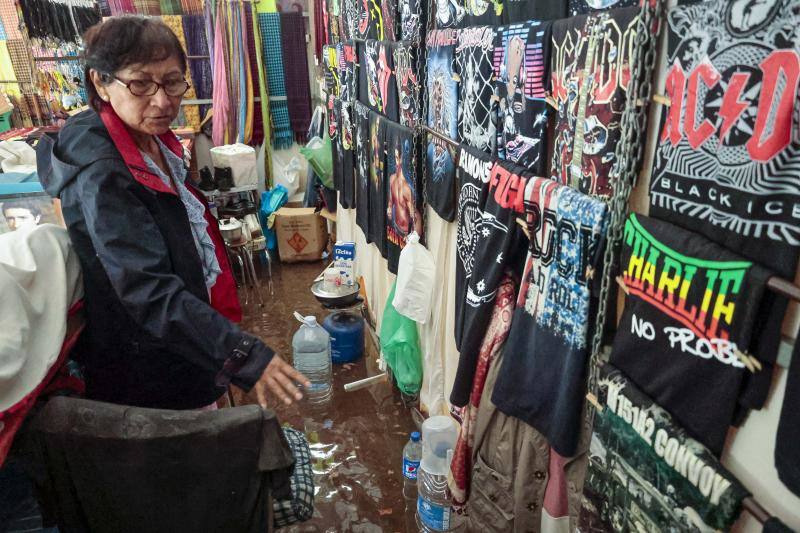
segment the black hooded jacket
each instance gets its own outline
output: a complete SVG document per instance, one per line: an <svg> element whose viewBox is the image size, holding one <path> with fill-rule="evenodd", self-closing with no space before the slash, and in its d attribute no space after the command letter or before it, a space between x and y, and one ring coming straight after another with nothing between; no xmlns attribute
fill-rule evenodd
<svg viewBox="0 0 800 533"><path fill-rule="evenodd" d="M86 111L69 119L56 138L43 137L37 148L37 163L40 180L50 195L61 200L63 216L83 270L87 325L73 357L84 366L87 398L134 406L173 409L200 408L221 397L229 380L247 390L253 386L274 354L259 340L243 332L212 306L206 284L201 262L195 246L188 217L180 198L148 170L127 129L108 105L102 111ZM224 250L217 250L223 272L217 282L229 282L228 298L236 298ZM170 132L160 138L177 154L181 146ZM215 243L220 246L217 227L209 223L209 233L216 231Z"/></svg>

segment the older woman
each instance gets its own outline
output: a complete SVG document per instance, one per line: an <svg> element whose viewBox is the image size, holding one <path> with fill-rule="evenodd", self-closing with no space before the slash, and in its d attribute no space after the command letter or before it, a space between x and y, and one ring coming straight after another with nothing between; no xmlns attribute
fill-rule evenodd
<svg viewBox="0 0 800 533"><path fill-rule="evenodd" d="M258 339L241 331L230 321L241 317L233 279L216 222L187 176L183 148L169 129L187 89L185 53L173 32L158 19L133 16L113 17L90 29L85 36L85 74L91 109L68 120L56 139L44 137L37 148L39 176L50 195L60 198L70 237L80 259L84 277L87 327L76 350L76 359L84 365L87 396L91 399L145 407L188 409L207 406L220 397L229 381L247 390L255 387L260 404L265 405L267 389L287 404L302 397L293 383L308 381Z"/></svg>

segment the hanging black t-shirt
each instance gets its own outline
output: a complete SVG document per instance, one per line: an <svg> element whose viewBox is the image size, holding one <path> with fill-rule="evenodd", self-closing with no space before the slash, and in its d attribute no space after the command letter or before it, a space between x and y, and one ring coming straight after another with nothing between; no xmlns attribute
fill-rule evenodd
<svg viewBox="0 0 800 533"><path fill-rule="evenodd" d="M463 0L432 0L431 6L435 11L429 15L433 20L433 26L437 29L457 28L462 27L466 13L463 4Z"/></svg>
<svg viewBox="0 0 800 533"><path fill-rule="evenodd" d="M381 0L383 25L383 36L378 40L394 41L398 40L399 32L399 28L398 27L400 20L398 16L398 0Z"/></svg>
<svg viewBox="0 0 800 533"><path fill-rule="evenodd" d="M464 27L488 25L489 26L497 26L503 23L503 10L504 6L502 0L464 0L465 18Z"/></svg>
<svg viewBox="0 0 800 533"><path fill-rule="evenodd" d="M459 33L459 39L455 54L456 62L455 72L459 77L458 133L460 142L489 153L493 151L495 136L493 115L494 71L493 67L494 45L494 29L486 26L461 29Z"/></svg>
<svg viewBox="0 0 800 533"><path fill-rule="evenodd" d="M602 369L598 387L598 401L604 408L595 415L588 469L577 528L582 533L604 531L635 530L632 524L640 524L640 531L699 533L703 531L730 531L740 512L742 500L750 494L732 474L725 469L708 449L694 439L660 406L642 392L623 373L606 364ZM619 517L628 517L628 522L619 522ZM632 525L621 528L620 523Z"/></svg>
<svg viewBox="0 0 800 533"><path fill-rule="evenodd" d="M800 391L800 343L796 342L786 376L786 388L777 431L774 457L779 479L795 494L800 496L800 447L798 443L800 439Z"/></svg>
<svg viewBox="0 0 800 533"><path fill-rule="evenodd" d="M351 102L357 99L358 94L358 86L356 70L358 59L356 43L349 41L339 45L338 58L338 65L340 81L340 99L344 102Z"/></svg>
<svg viewBox="0 0 800 533"><path fill-rule="evenodd" d="M398 9L400 21L400 40L416 43L421 43L424 38L425 19L423 5L423 0L398 0Z"/></svg>
<svg viewBox="0 0 800 533"><path fill-rule="evenodd" d="M544 176L546 171L548 107L545 99L549 84L550 22L531 21L524 23L496 28L494 62L495 84L498 101L497 134L497 156L506 159L526 168L538 176Z"/></svg>
<svg viewBox="0 0 800 533"><path fill-rule="evenodd" d="M458 39L458 30L447 29L430 31L427 37L427 87L428 109L427 126L455 141L458 135L458 85L454 78L454 54ZM440 217L448 221L454 221L456 206L456 146L430 134L427 138L426 159L427 171L426 200Z"/></svg>
<svg viewBox="0 0 800 533"><path fill-rule="evenodd" d="M340 192L339 199L342 206L347 209L351 209L356 207L355 195L354 144L354 139L353 104L342 100L339 116L339 145L342 149L341 154L341 158L342 188Z"/></svg>
<svg viewBox="0 0 800 533"><path fill-rule="evenodd" d="M331 150L333 182L334 188L340 195L339 202L342 203L342 195L344 188L344 183L342 163L342 146L339 141L341 101L333 95L329 95L327 103L328 133L331 143Z"/></svg>
<svg viewBox="0 0 800 533"><path fill-rule="evenodd" d="M418 124L420 115L420 85L417 46L407 43L397 43L394 48L394 58L395 77L397 85L399 108L399 123L404 126L414 128Z"/></svg>
<svg viewBox="0 0 800 533"><path fill-rule="evenodd" d="M602 256L602 241L607 221L607 207L604 202L546 178L531 178L525 191L525 210L529 236L527 259L516 309L506 345L504 361L493 392L492 401L502 413L521 419L545 435L556 452L565 457L574 455L578 444L587 379L590 325L593 321L590 280L586 277L588 268L595 267Z"/></svg>
<svg viewBox="0 0 800 533"><path fill-rule="evenodd" d="M396 274L401 250L405 247L406 238L412 231L416 231L422 241L424 237L424 211L422 187L422 176L419 170L418 144L412 129L387 121L386 126L386 176L387 206L386 215L387 255L389 271Z"/></svg>
<svg viewBox="0 0 800 533"><path fill-rule="evenodd" d="M639 5L639 0L569 0L569 5L568 9L570 16L575 16L625 7L635 6Z"/></svg>
<svg viewBox="0 0 800 533"><path fill-rule="evenodd" d="M546 1L538 0L503 0L504 6L503 12L504 24L520 23L532 20L548 21L565 18L567 15L567 10L568 4L567 0L550 0Z"/></svg>
<svg viewBox="0 0 800 533"><path fill-rule="evenodd" d="M798 96L800 39L787 37L787 29L800 27L800 12L795 1L776 0L760 4L751 11L749 4L726 0L711 0L675 8L668 15L668 52L666 90L672 104L662 115L662 131L655 154L650 193L652 215L699 233L791 279L795 276L800 245L800 123L800 100Z"/></svg>
<svg viewBox="0 0 800 533"><path fill-rule="evenodd" d="M510 163L497 161L492 163L487 177L484 168L489 155L462 145L459 160L459 169L464 178L459 199L459 216L457 234L457 262L455 327L456 343L460 356L450 400L452 404L461 407L468 402L481 345L489 323L498 287L506 268L520 274L524 260L524 236L515 218L524 214L523 201L526 182L531 175L525 170ZM476 209L473 200L477 178L482 183Z"/></svg>
<svg viewBox="0 0 800 533"><path fill-rule="evenodd" d="M575 17L554 22L552 28L551 73L551 91L557 105L557 109L551 177L562 184L569 185L587 194L610 197L612 191L611 170L617 163L615 154L621 133L620 121L626 98L628 81L630 77L629 53L635 33L639 7L613 10L603 14ZM600 30L593 35L593 28L600 24Z"/></svg>
<svg viewBox="0 0 800 533"><path fill-rule="evenodd" d="M370 165L371 157L370 134L370 109L359 101L355 101L353 105L354 115L355 139L354 151L355 159L355 170L354 174L355 188L356 223L362 230L369 243L369 239L370 184Z"/></svg>
<svg viewBox="0 0 800 533"><path fill-rule="evenodd" d="M386 201L387 197L386 186L386 118L371 110L369 118L369 136L370 152L368 165L369 171L369 220L367 241L375 244L383 257L387 257L386 232Z"/></svg>
<svg viewBox="0 0 800 533"><path fill-rule="evenodd" d="M682 424L692 436L717 454L721 452L728 429L733 422L741 395L764 397L766 390L756 395L744 388L768 388L774 354L760 355L755 349L760 336L779 336L780 321L755 329L756 322L765 312L762 298L769 273L764 269L709 241L705 238L656 219L632 214L626 223L621 261L622 277L627 288L625 308L612 348L611 361ZM758 356L764 368L753 378L735 353L737 349Z"/></svg>
<svg viewBox="0 0 800 533"><path fill-rule="evenodd" d="M356 0L357 15L356 34L356 38L364 40L370 39L377 40L385 39L383 13L380 0Z"/></svg>
<svg viewBox="0 0 800 533"><path fill-rule="evenodd" d="M337 51L335 46L326 45L322 48L324 72L324 77L326 92L329 96L334 96L338 97L340 93L338 65L338 58Z"/></svg>
<svg viewBox="0 0 800 533"><path fill-rule="evenodd" d="M398 111L397 83L395 78L393 56L393 43L371 40L367 40L362 48L362 55L360 59L359 77L360 85L359 99L373 110L396 122L399 120Z"/></svg>

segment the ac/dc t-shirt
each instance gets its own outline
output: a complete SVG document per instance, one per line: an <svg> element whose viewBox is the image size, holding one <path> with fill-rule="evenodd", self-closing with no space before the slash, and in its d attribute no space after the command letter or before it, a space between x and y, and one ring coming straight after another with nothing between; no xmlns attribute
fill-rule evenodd
<svg viewBox="0 0 800 533"><path fill-rule="evenodd" d="M495 139L492 96L494 92L494 70L493 66L494 36L493 28L485 26L467 28L460 30L455 54L456 62L455 72L459 77L458 134L460 142L489 153L492 152Z"/></svg>
<svg viewBox="0 0 800 533"><path fill-rule="evenodd" d="M423 0L398 0L398 8L400 20L400 40L416 43L421 43L424 38L425 19L423 5Z"/></svg>
<svg viewBox="0 0 800 533"><path fill-rule="evenodd" d="M628 53L635 35L638 7L614 10L596 15L575 17L554 22L552 28L551 75L551 91L557 106L557 112L551 178L591 195L610 196L612 189L610 178L611 170L617 163L615 152L621 134L620 121L626 98L630 69ZM600 29L593 33L598 24Z"/></svg>
<svg viewBox="0 0 800 533"><path fill-rule="evenodd" d="M367 105L374 111L382 114L391 120L398 121L397 86L395 77L392 50L392 43L372 40L366 40L362 49L359 72L359 92L360 100Z"/></svg>
<svg viewBox="0 0 800 533"><path fill-rule="evenodd" d="M462 178L457 233L457 264L455 334L460 356L450 400L452 404L461 407L468 403L481 344L488 326L498 287L507 268L519 275L524 259L523 234L515 219L524 214L523 201L526 181L531 177L525 170L508 162L494 161L486 172L487 161L491 161L488 154L462 145L459 160L459 173ZM475 201L476 186L480 186L479 195Z"/></svg>
<svg viewBox="0 0 800 533"><path fill-rule="evenodd" d="M800 39L788 37L787 29L800 27L800 13L794 0L770 0L753 9L744 1L711 0L678 7L669 12L667 92L672 104L663 114L661 135L655 155L650 194L652 215L699 233L768 267L785 277L794 278L800 244L800 137L798 86L800 82Z"/></svg>
<svg viewBox="0 0 800 533"><path fill-rule="evenodd" d="M433 17L433 26L437 29L458 28L462 26L464 22L464 18L466 13L463 4L463 0L432 0L431 5L435 11L428 16Z"/></svg>
<svg viewBox="0 0 800 533"><path fill-rule="evenodd" d="M394 63L399 105L399 123L404 126L412 128L416 127L420 119L420 87L417 46L407 43L397 43L394 47Z"/></svg>
<svg viewBox="0 0 800 533"><path fill-rule="evenodd" d="M464 27L485 25L490 26L497 26L503 23L503 10L504 6L502 0L464 0L465 16L465 22Z"/></svg>
<svg viewBox="0 0 800 533"><path fill-rule="evenodd" d="M764 379L751 379L745 365L737 355L737 350L751 354L759 335L779 336L780 321L756 328L756 322L764 313L762 298L769 273L764 269L711 242L699 235L685 231L668 223L632 213L625 225L621 262L622 276L627 292L624 312L612 347L611 362L637 383L644 391L675 417L693 437L717 454L721 452L728 429L734 419L741 396L752 394L745 387L768 388L772 355L757 355L765 368L756 374Z"/></svg>
<svg viewBox="0 0 800 533"><path fill-rule="evenodd" d="M639 0L569 0L569 14L572 16L597 12L612 9L639 5Z"/></svg>
<svg viewBox="0 0 800 533"><path fill-rule="evenodd" d="M368 167L369 175L369 220L367 241L375 244L383 257L387 257L386 232L386 201L387 197L386 182L386 118L371 110L369 118L369 142L370 146Z"/></svg>
<svg viewBox="0 0 800 533"><path fill-rule="evenodd" d="M549 21L566 17L568 4L566 0L550 0L546 1L536 0L503 0L504 6L503 12L504 24L509 24L525 22L531 20Z"/></svg>
<svg viewBox="0 0 800 533"><path fill-rule="evenodd" d="M458 41L458 30L447 29L428 32L426 43L427 49L427 97L429 100L427 126L455 141L458 135L458 86L453 74L455 48ZM426 201L444 220L453 221L455 216L456 194L455 173L456 147L434 135L428 135L426 153L426 160L428 181L426 185Z"/></svg>
<svg viewBox="0 0 800 533"><path fill-rule="evenodd" d="M354 152L355 156L355 168L354 177L355 181L356 223L364 233L365 237L369 240L370 186L370 167L371 157L370 134L370 109L359 101L355 101L353 105L354 114L355 138Z"/></svg>
<svg viewBox="0 0 800 533"><path fill-rule="evenodd" d="M341 160L342 188L340 192L339 199L342 206L347 209L351 209L356 207L355 195L354 144L354 139L353 104L342 100L339 115L339 140L338 144L341 148Z"/></svg>
<svg viewBox="0 0 800 533"><path fill-rule="evenodd" d="M517 304L505 351L505 358L494 388L492 401L502 413L522 419L544 435L555 451L563 457L575 455L580 432L588 369L591 291L588 269L596 265L601 256L608 210L604 202L546 178L529 179L525 193L525 212L529 235L528 254Z"/></svg>
<svg viewBox="0 0 800 533"><path fill-rule="evenodd" d="M607 364L601 370L598 391L598 401L604 408L595 415L588 466L577 530L582 533L635 529L655 533L670 531L690 532L715 531L730 531L740 512L742 500L751 494L724 468L710 451L689 436L676 420L644 393L620 371Z"/></svg>
<svg viewBox="0 0 800 533"><path fill-rule="evenodd" d="M550 22L531 21L497 28L495 34L494 66L498 113L497 122L497 156L506 159L526 168L538 176L544 176L546 171L548 107L545 99L549 81Z"/></svg>
<svg viewBox="0 0 800 533"><path fill-rule="evenodd" d="M419 170L418 145L412 129L386 121L386 174L387 206L386 215L387 255L389 271L396 274L401 250L405 247L406 238L412 231L416 231L420 238L424 240L424 211L422 187L422 176Z"/></svg>

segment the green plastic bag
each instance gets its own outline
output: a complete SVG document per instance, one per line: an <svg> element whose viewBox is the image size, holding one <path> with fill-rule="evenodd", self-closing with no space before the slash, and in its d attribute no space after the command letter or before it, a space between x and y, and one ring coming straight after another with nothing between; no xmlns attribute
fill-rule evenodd
<svg viewBox="0 0 800 533"><path fill-rule="evenodd" d="M407 395L416 395L420 390L422 385L423 367L416 322L399 314L392 305L394 298L396 283L392 287L384 311L380 332L380 344L385 359L393 374L399 389Z"/></svg>
<svg viewBox="0 0 800 533"><path fill-rule="evenodd" d="M332 147L331 141L326 131L322 140L317 137L313 138L307 145L300 147L300 152L306 159L325 187L329 189L333 189L333 178Z"/></svg>

